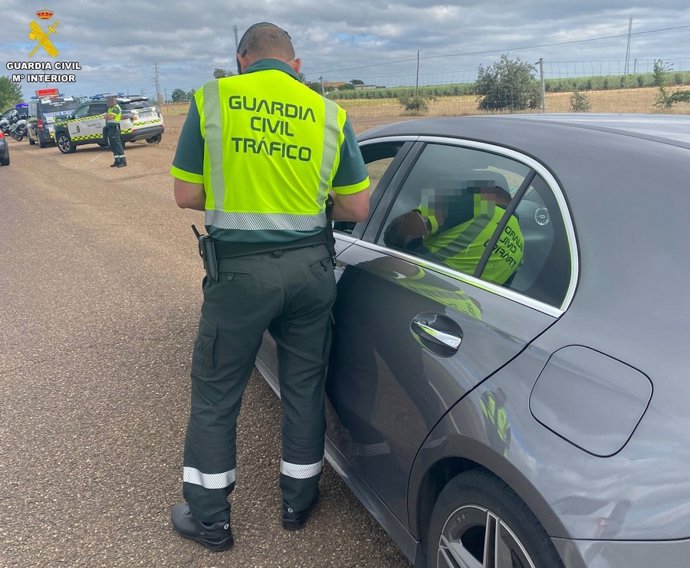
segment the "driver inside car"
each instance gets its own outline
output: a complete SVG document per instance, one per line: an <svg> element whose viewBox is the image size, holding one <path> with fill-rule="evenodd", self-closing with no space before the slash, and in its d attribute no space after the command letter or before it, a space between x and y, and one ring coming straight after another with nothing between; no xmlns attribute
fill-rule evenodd
<svg viewBox="0 0 690 568"><path fill-rule="evenodd" d="M418 207L395 218L387 227L384 234L384 241L387 246L411 252L467 274L473 274L482 257L487 244L505 213L511 198L504 177L492 172L476 172L478 178L455 183L455 187L423 190L421 203ZM502 285L508 284L522 262L524 243L517 215L511 214L489 257L481 276L485 280Z"/></svg>

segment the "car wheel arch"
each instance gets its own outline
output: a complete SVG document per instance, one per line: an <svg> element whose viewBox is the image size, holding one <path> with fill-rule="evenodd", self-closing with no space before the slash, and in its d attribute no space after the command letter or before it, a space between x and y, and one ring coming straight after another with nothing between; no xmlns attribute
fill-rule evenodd
<svg viewBox="0 0 690 568"><path fill-rule="evenodd" d="M76 145L70 136L68 132L63 130L64 131L56 131L55 136L55 140L58 147L61 152L66 154L76 152Z"/></svg>
<svg viewBox="0 0 690 568"><path fill-rule="evenodd" d="M483 468L476 468L456 475L446 483L433 509L430 523L425 534L425 557L428 567L449 563L472 564L479 561L488 566L486 551L487 542L492 542L497 552L500 541L504 559L508 550L519 566L547 566L555 568L564 568L563 560L559 555L550 537L532 511L505 482ZM494 558L493 562L498 562L498 558Z"/></svg>
<svg viewBox="0 0 690 568"><path fill-rule="evenodd" d="M435 448L421 449L413 465L408 486L408 505L410 528L410 533L422 542L423 551L427 552L427 535L432 518L433 509L443 489L458 475L474 470L485 472L509 487L534 515L547 533L551 536L562 536L567 534L567 530L547 503L524 475L507 460L498 454L489 461L486 457L485 448L478 441L459 435L447 436L443 444ZM433 455L426 455L422 465L419 455L428 450Z"/></svg>

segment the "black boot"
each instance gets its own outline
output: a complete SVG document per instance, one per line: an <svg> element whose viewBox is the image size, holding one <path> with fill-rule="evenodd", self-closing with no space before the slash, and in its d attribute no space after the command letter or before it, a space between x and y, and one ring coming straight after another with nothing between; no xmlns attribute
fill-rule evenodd
<svg viewBox="0 0 690 568"><path fill-rule="evenodd" d="M118 158L119 161L116 167L123 167L127 166L126 158L124 157L120 157L122 158Z"/></svg>
<svg viewBox="0 0 690 568"><path fill-rule="evenodd" d="M234 541L229 521L210 524L203 523L195 519L192 514L187 503L183 503L174 506L172 510L171 517L172 524L175 530L183 537L192 540L213 551L222 551L233 547Z"/></svg>
<svg viewBox="0 0 690 568"><path fill-rule="evenodd" d="M317 497L307 509L300 511L294 511L284 500L282 507L282 525L285 530L299 530L304 527L310 515L318 501L318 494Z"/></svg>
<svg viewBox="0 0 690 568"><path fill-rule="evenodd" d="M113 162L110 167L117 167L118 165L118 158L115 157Z"/></svg>

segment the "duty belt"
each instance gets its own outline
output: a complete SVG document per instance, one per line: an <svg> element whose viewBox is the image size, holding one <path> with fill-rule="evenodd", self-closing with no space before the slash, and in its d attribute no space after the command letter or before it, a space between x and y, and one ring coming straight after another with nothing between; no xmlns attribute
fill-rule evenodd
<svg viewBox="0 0 690 568"><path fill-rule="evenodd" d="M298 240L287 242L265 243L238 243L214 240L213 241L217 259L228 258L232 258L250 255L297 249L324 244L327 247L331 256L335 256L335 251L333 246L334 242L331 231L326 228L318 233Z"/></svg>

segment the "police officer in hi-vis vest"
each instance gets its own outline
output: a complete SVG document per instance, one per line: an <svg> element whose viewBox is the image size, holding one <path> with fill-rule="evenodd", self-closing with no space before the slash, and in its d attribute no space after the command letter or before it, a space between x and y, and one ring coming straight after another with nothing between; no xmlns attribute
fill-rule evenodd
<svg viewBox="0 0 690 568"><path fill-rule="evenodd" d="M200 322L191 362L191 408L184 449L183 492L186 502L172 507L172 524L179 534L216 551L233 546L228 498L236 481L236 425L241 399L266 329L277 342L283 423L280 487L283 496L282 523L285 529L302 529L318 498L325 439L324 385L331 330L330 312L336 292L332 258L333 250L327 227L326 203L332 201L332 219L362 221L368 216L368 175L351 126L342 108L308 88L299 79L301 62L295 55L290 36L278 26L265 22L252 25L240 40L237 56L239 75L210 81L197 91L181 133L171 172L175 179L174 192L177 206L205 211L206 235L200 235L199 244L206 270Z"/></svg>
<svg viewBox="0 0 690 568"><path fill-rule="evenodd" d="M103 136L109 145L113 153L114 161L111 167L124 167L127 165L122 144L120 129L120 124L122 115L122 111L115 97L109 96L107 99L108 108L105 114L106 123L103 132Z"/></svg>

